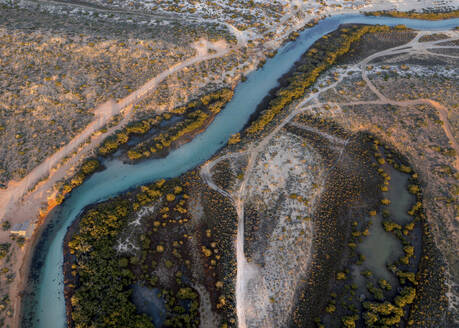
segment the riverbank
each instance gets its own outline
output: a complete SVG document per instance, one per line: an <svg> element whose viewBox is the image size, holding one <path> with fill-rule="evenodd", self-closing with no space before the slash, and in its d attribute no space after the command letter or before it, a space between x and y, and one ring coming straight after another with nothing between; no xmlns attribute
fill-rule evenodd
<svg viewBox="0 0 459 328"><path fill-rule="evenodd" d="M401 18L408 18L426 20L439 20L455 18L459 18L459 10L444 11L436 12L435 11L429 12L418 12L412 11L404 12L387 10L389 11L380 11L366 12L365 15L372 16L383 16Z"/></svg>
<svg viewBox="0 0 459 328"><path fill-rule="evenodd" d="M76 219L68 229L64 239L63 248L63 264L62 266L64 282L64 297L66 312L66 316L67 320L66 325L67 328L74 328L74 323L72 319L72 304L71 299L74 294L76 288L79 284L78 280L78 276L75 270L78 264L76 256L73 254L69 244L71 241L73 236L78 232L83 214ZM85 213L90 208L84 210Z"/></svg>
<svg viewBox="0 0 459 328"><path fill-rule="evenodd" d="M224 88L201 96L160 115L158 115L135 122L130 123L127 127L106 139L98 150L98 154L105 158L112 158L114 153L116 158L120 158L125 162L132 164L150 158L159 158L167 156L169 152L201 132L212 122L215 117L233 97L235 85L231 88Z"/></svg>
<svg viewBox="0 0 459 328"><path fill-rule="evenodd" d="M48 249L46 246L48 238L52 235L54 230L58 227L59 220L58 220L61 209L57 206L50 211L47 215L46 220L43 224L37 225L33 235L29 241L30 245L27 250L30 254L24 256L23 269L21 271L21 278L22 286L19 300L21 312L18 317L18 326L23 327L33 327L32 316L36 314L33 310L34 303L33 301L37 292L38 287L39 269L43 264L45 254Z"/></svg>
<svg viewBox="0 0 459 328"><path fill-rule="evenodd" d="M77 246L86 229L81 220L87 221L89 217L106 209L128 198L133 204L133 210L123 221L129 221L112 232L116 234L118 240L128 237L129 249L120 249L120 245L111 247L119 249L116 255L121 263L126 255L131 256L127 266L134 275L129 285L140 283L150 288L159 288L163 291L170 289L174 294L184 288L183 284L190 286L201 286L205 289L196 288L200 296L198 306L204 307L203 321L207 313L215 311L225 318L225 322L229 322L234 311L227 311L232 302L231 272L235 272L231 265L231 244L234 233L230 223L231 211L225 212L225 207L217 195L208 191L196 175L192 171L184 176L164 183L160 181L155 184L131 190L120 197L86 208L69 228L65 236L64 259L65 298L69 327L74 326L71 314L80 322L87 314L77 309L88 299L81 299L81 294L85 287L78 281L78 277L86 277L82 264L85 268L95 266L80 256L81 251ZM150 201L144 193L151 194L160 185L162 195L167 194L169 209L167 219L156 217L156 221L148 223L149 218L160 206L154 202L152 206L148 206ZM166 322L177 320L182 316L168 305ZM202 208L200 213L185 203L189 197ZM111 302L105 293L99 295L99 303ZM170 240L175 240L173 254L168 255ZM145 238L149 238L152 230L155 236L147 243L153 247L145 246ZM145 275L146 271L153 271L152 278L147 279ZM171 195L176 195L180 205L175 205ZM136 254L140 243L142 247L144 255ZM190 237L189 241L183 238L184 229ZM210 297L210 308L206 308L206 297ZM140 230L133 230L137 224L143 224ZM173 268L177 265L180 269L180 276ZM91 226L91 230L99 229L97 224ZM154 231L162 230L160 238ZM165 257L168 260L158 260L158 256ZM216 257L210 256L207 252L216 253ZM198 320L200 313L192 315ZM172 282L179 277L181 282ZM145 268L153 263L153 268ZM188 210L192 216L187 217ZM110 281L117 279L114 275ZM187 218L179 218L180 214ZM80 300L76 304L75 297ZM140 260L134 260L138 255ZM139 206L139 199L143 205ZM150 229L145 227L151 224ZM143 257L148 253L147 259ZM205 296L204 291L210 295ZM179 190L183 187L183 193ZM187 250L180 245L186 246Z"/></svg>
<svg viewBox="0 0 459 328"><path fill-rule="evenodd" d="M251 117L243 132L245 134L253 138L266 134L262 130L283 118L287 114L282 114L284 109L293 102L310 94L317 92L317 89L309 90L321 74L332 67L340 61L364 36L381 33L388 33L394 30L405 30L406 26L403 25L392 27L381 25L348 24L339 28L320 39L315 42L308 51L303 54L298 62L296 62L291 70L279 79L281 85L275 88L268 96L264 98L262 103Z"/></svg>
<svg viewBox="0 0 459 328"><path fill-rule="evenodd" d="M227 89L201 97L201 99L210 99L210 102L206 103L207 111L211 114L202 125L183 135L169 146L155 156L150 156L153 158L161 158L166 157L169 152L192 140L194 136L199 134L204 131L209 124L211 124L217 114L231 98L233 92ZM99 155L99 159L94 158L86 160L81 166L79 170L74 177L70 178L62 184L57 193L56 199L56 203L60 204L71 195L72 191L95 173L103 170L104 166L101 163L102 159ZM43 238L43 233L49 227L41 222L48 221L48 225L53 225L53 219L48 218L57 216L51 210L55 207L50 205L48 215L42 217L33 235L33 240L31 240L31 246L26 249L33 253L42 251L37 248L36 243ZM139 135L138 122L131 125L126 129L119 133L127 133L131 129L137 137L143 133L147 133L150 129L141 130ZM73 263L68 261L64 261L65 282L72 278L69 269ZM30 273L30 265L32 260L30 255L30 262L22 264L24 269L23 277L29 277ZM65 296L68 301L72 294L72 289L65 283ZM124 147L125 151L124 157L126 161L135 162L139 162L146 159L129 160L127 153L128 147ZM79 219L69 229L70 232L75 232L79 223ZM197 100L186 106L185 110L196 106ZM70 315L70 302L66 301L66 307L67 315ZM69 257L67 244L64 243L65 254ZM69 237L71 233L65 235L68 242ZM28 281L30 278L25 278L20 281ZM177 112L181 112L182 108L177 108ZM29 290L23 286L20 290ZM213 108L213 111L209 110L209 106ZM67 322L71 325L71 320ZM102 146L106 146L106 142Z"/></svg>
<svg viewBox="0 0 459 328"><path fill-rule="evenodd" d="M98 190L103 190L102 185L103 187L103 181L106 179L109 172L113 172L113 166L107 168L107 170L88 180L88 184L83 184L82 189L87 191L92 190L90 188L98 185ZM193 147L196 143L197 137L192 142L178 149L177 151L171 152L168 158L173 157L178 153L182 155L184 151L180 152L182 148L190 149L194 149ZM141 183L139 172L141 172L147 167L146 163L142 165L136 166L136 176L139 176L138 180L134 180L129 183ZM111 183L110 188L115 188L118 190L121 188L125 188L127 182L123 182L122 175L119 179L120 185ZM168 161L168 167L176 172L181 172L179 171L183 169L182 166L178 166L178 168L174 166L174 162ZM159 171L153 170L148 166L150 175L152 180L159 174L163 174L157 172L162 172L161 170ZM207 137L208 131L212 130L212 127L219 121L217 117L213 124L202 134ZM203 160L200 156L199 158L189 163L190 165L194 165L195 162L199 162ZM73 206L75 209L79 209L83 201L82 201ZM238 130L227 132L225 132L225 139L230 134L231 134ZM66 213L66 217L72 217L73 212L68 212L70 213ZM116 191L112 189L106 194L109 195ZM215 143L220 144L220 139L216 139ZM159 160L158 164L164 165L165 163ZM85 198L89 196L85 196L84 201L85 202L90 200ZM99 197L106 197L104 193L102 196L96 196ZM75 203L75 199L79 199L74 197L72 198ZM127 168L123 166L119 166L119 167ZM169 173L166 173L166 177L167 177ZM212 151L210 154L213 154L213 149ZM250 83L250 77L248 81ZM181 157L181 158L183 162L183 157ZM202 149L202 147L199 148Z"/></svg>

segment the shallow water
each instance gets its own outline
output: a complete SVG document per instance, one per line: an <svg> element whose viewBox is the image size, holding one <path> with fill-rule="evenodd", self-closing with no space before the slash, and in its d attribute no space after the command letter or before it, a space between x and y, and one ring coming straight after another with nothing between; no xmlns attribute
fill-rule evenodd
<svg viewBox="0 0 459 328"><path fill-rule="evenodd" d="M392 220L399 224L405 224L409 223L413 218L407 213L415 202L416 201L416 197L407 191L408 185L408 180L410 175L401 172L395 169L391 166L388 166L386 170L391 177L390 187L388 192L384 193L385 197L389 199L391 202L389 209L391 213Z"/></svg>
<svg viewBox="0 0 459 328"><path fill-rule="evenodd" d="M358 249L359 253L363 254L366 258L361 267L361 271L370 270L377 279L384 279L390 282L394 286L398 283L392 273L387 269L387 265L393 262L403 254L401 247L402 245L400 241L391 233L385 231L382 225L382 216L379 214L371 219L373 223L369 230L369 235L363 239L362 243L359 244Z"/></svg>
<svg viewBox="0 0 459 328"><path fill-rule="evenodd" d="M113 196L136 186L151 182L157 179L175 177L191 169L210 158L218 150L225 145L231 134L240 131L263 98L278 84L277 80L290 69L293 64L317 39L334 30L341 24L354 23L395 25L404 24L411 28L425 30L437 30L453 28L459 24L459 19L439 21L426 21L385 17L374 17L359 15L342 15L325 19L315 26L302 32L298 39L282 47L274 58L268 60L262 69L249 74L247 81L238 85L232 100L205 131L190 142L171 152L166 158L145 161L135 165L127 165L115 160L105 163L107 169L95 174L78 188L73 191L71 195L61 206L60 218L54 232L48 234L40 251L44 259L39 270L40 274L32 308L26 309L26 315L33 316L34 327L53 328L61 328L66 326L62 266L63 260L62 245L67 229L84 207Z"/></svg>
<svg viewBox="0 0 459 328"><path fill-rule="evenodd" d="M151 317L156 328L161 328L166 318L166 307L164 301L160 296L160 291L157 287L152 289L138 284L135 284L132 289L132 298L133 302L136 306L139 312L147 314Z"/></svg>
<svg viewBox="0 0 459 328"><path fill-rule="evenodd" d="M366 258L361 267L355 266L353 272L355 281L360 288L365 289L365 280L360 274L361 271L370 270L377 279L384 279L391 283L392 286L398 286L398 281L394 275L387 269L387 265L392 263L403 255L402 242L391 233L385 231L382 225L383 218L379 212L378 215L372 218L373 223L369 230L369 234L358 246L359 253L363 254ZM391 214L390 219L400 224L405 224L411 221L412 217L407 214L407 212L415 202L416 198L408 192L407 187L410 175L399 171L389 165L385 165L384 169L391 177L388 192L383 193L384 197L390 199L391 203L387 208Z"/></svg>

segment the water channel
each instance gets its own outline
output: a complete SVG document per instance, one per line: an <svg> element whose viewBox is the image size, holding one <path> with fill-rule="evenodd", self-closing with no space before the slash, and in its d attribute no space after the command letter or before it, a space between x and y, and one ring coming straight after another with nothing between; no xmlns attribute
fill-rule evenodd
<svg viewBox="0 0 459 328"><path fill-rule="evenodd" d="M58 222L51 233L47 234L40 248L40 252L43 259L36 288L32 306L26 307L26 317L33 313L33 326L41 328L62 328L66 326L62 265L63 261L63 240L68 228L84 207L114 196L131 188L162 178L176 177L204 162L224 146L231 135L241 130L260 102L277 83L278 79L289 70L296 60L319 38L335 30L339 25L348 23L377 24L393 26L403 24L410 28L421 30L444 30L454 28L459 25L459 19L429 21L384 17L375 17L360 15L341 15L323 19L314 27L304 30L297 39L284 45L273 58L269 59L262 68L249 74L247 80L237 86L234 97L206 130L188 143L173 151L166 158L149 160L133 165L128 165L116 160L107 161L105 170L97 173L72 192L71 196L61 205Z"/></svg>

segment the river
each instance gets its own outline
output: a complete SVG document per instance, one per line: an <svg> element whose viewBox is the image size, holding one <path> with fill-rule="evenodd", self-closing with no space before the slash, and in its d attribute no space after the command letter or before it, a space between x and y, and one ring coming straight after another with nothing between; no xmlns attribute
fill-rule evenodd
<svg viewBox="0 0 459 328"><path fill-rule="evenodd" d="M224 146L231 135L241 130L257 106L272 88L276 87L278 79L290 69L293 64L317 39L333 31L341 24L352 23L394 25L403 24L411 28L421 30L442 30L454 28L459 25L459 19L428 21L386 17L376 17L360 15L341 15L324 19L315 26L303 31L297 39L284 45L273 58L269 59L262 68L249 74L248 79L238 85L233 98L205 131L188 143L173 151L166 158L149 160L133 165L128 165L116 160L107 161L105 170L95 174L72 192L70 197L60 206L59 219L50 233L45 235L40 251L43 261L39 270L39 278L36 288L32 306L27 306L25 310L26 317L33 318L33 326L39 328L62 328L66 326L62 265L63 261L63 240L68 228L84 207L114 196L131 188L162 178L176 177L204 162Z"/></svg>

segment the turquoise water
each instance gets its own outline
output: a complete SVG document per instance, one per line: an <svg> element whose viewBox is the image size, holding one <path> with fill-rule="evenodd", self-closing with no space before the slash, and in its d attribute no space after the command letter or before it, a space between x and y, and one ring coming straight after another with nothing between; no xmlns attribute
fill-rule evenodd
<svg viewBox="0 0 459 328"><path fill-rule="evenodd" d="M84 207L116 195L130 188L162 178L175 177L195 167L209 158L225 145L231 134L240 131L260 102L277 83L278 79L291 68L293 64L317 39L334 30L341 24L351 23L395 25L404 24L410 28L436 30L453 28L459 25L459 19L439 21L425 21L385 17L375 17L359 15L343 15L325 19L312 28L303 31L297 40L287 44L280 49L275 57L267 61L263 68L250 74L245 82L238 85L232 100L205 131L190 142L171 152L166 158L145 161L135 165L128 165L116 160L105 163L107 169L95 174L82 185L73 191L71 195L61 206L60 218L53 232L47 235L41 251L44 255L44 260L39 270L39 278L34 301L33 326L43 328L61 328L66 326L62 266L63 260L62 245L67 229Z"/></svg>

